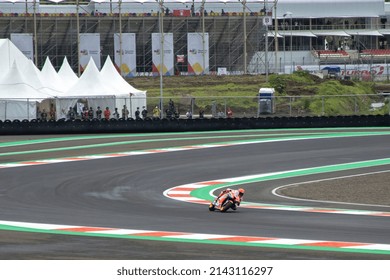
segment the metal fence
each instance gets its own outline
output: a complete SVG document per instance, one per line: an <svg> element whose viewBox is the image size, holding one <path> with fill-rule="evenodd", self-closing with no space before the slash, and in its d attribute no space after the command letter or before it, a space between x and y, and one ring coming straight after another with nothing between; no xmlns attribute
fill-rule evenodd
<svg viewBox="0 0 390 280"><path fill-rule="evenodd" d="M205 117L210 118L241 117L282 116L340 116L363 115L390 114L390 109L389 96L382 94L379 95L374 94L370 95L339 95L317 96L275 96L271 98L260 98L257 96L247 96L239 97L235 96L215 97L211 96L207 97L164 97L164 108L169 108L168 102L170 99L174 102L176 112L183 118L187 117L187 112L191 112L193 118L199 118L200 112ZM148 98L148 104L159 104L160 98Z"/></svg>
<svg viewBox="0 0 390 280"><path fill-rule="evenodd" d="M341 116L390 114L389 94L373 94L371 95L338 95L316 96L277 96L261 99L257 96L236 96L180 97L176 96L148 97L144 108L148 111L147 117L153 118L153 110L157 107L163 109L159 117L168 118L249 118L267 116L287 117L306 116ZM40 102L18 99L20 100L0 100L0 121L29 120L58 120L58 117L50 117L50 110L60 110L55 99L47 100ZM117 98L110 103L111 114L110 118L115 118L114 111L115 104L128 104L129 118L136 118L136 111L138 106L135 98L121 99ZM90 108L93 102L83 98L77 102L75 118L83 119L81 110L83 106ZM47 115L41 115L44 108ZM118 106L119 114L122 108ZM140 113L143 108L139 108ZM93 118L96 118L95 112ZM121 113L118 118L122 117Z"/></svg>

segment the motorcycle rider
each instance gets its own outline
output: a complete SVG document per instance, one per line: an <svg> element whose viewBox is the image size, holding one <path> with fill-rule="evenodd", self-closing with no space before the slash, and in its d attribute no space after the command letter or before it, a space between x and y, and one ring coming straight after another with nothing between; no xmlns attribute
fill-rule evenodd
<svg viewBox="0 0 390 280"><path fill-rule="evenodd" d="M243 188L239 188L238 190L227 188L220 193L216 199L217 203L217 206L220 207L222 206L228 197L228 194L231 193L235 203L231 208L234 210L238 209L235 207L238 206L239 206L242 200L243 194L244 196L245 191Z"/></svg>

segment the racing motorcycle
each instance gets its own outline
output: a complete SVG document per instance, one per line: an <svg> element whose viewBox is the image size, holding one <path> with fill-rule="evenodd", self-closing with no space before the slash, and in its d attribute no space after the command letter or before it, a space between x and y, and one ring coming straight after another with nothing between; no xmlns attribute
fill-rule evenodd
<svg viewBox="0 0 390 280"><path fill-rule="evenodd" d="M221 212L225 212L230 209L236 210L238 208L236 207L240 205L240 199L237 198L232 191L229 192L221 196L216 198L214 201L209 204L209 211L213 211L218 210ZM219 205L221 201L223 201L221 205Z"/></svg>

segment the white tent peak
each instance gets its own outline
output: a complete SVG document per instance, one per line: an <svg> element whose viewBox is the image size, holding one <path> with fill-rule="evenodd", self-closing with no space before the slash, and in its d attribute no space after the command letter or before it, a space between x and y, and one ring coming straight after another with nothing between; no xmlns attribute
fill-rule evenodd
<svg viewBox="0 0 390 280"><path fill-rule="evenodd" d="M128 93L126 94L139 95L145 95L147 91L142 91L135 88L128 83L119 73L113 63L109 55L107 58L100 72L105 82L114 87L118 89L118 91Z"/></svg>
<svg viewBox="0 0 390 280"><path fill-rule="evenodd" d="M36 67L32 61L33 60L28 60L28 63L25 65L20 65L18 61L17 63L19 68L23 67L23 72L25 79L26 83L30 85L34 88L39 91L53 96L57 96L61 91L61 89L58 89L56 85L51 84L50 81L45 80L40 70Z"/></svg>
<svg viewBox="0 0 390 280"><path fill-rule="evenodd" d="M75 84L78 80L79 79L72 69L66 57L65 56L62 64L58 72L59 77L61 78L65 87L64 90L65 91L67 90Z"/></svg>
<svg viewBox="0 0 390 280"><path fill-rule="evenodd" d="M111 71L112 67L113 68L118 72L115 67L109 55L108 55L104 64L101 70L101 72L110 71Z"/></svg>
<svg viewBox="0 0 390 280"><path fill-rule="evenodd" d="M59 92L60 93L65 92L66 89L63 81L56 71L51 62L48 56L45 61L44 65L41 71L41 76L43 83L44 86L50 88Z"/></svg>
<svg viewBox="0 0 390 280"><path fill-rule="evenodd" d="M47 72L51 71L52 73L53 69L55 72L55 70L49 58L49 56L47 56L45 60L44 64L41 70L41 72Z"/></svg>
<svg viewBox="0 0 390 280"><path fill-rule="evenodd" d="M48 108L50 100L53 98L52 94L38 90L42 87L42 83L39 77L40 73L31 60L27 59L21 51L17 49L9 39L0 39L0 78L0 100L7 102L0 102L0 120L10 119L9 120L35 119L40 108Z"/></svg>
<svg viewBox="0 0 390 280"><path fill-rule="evenodd" d="M26 56L13 44L11 40L7 39L0 39L0 78L6 74L11 67L13 62L16 61L21 61L26 64L28 60Z"/></svg>
<svg viewBox="0 0 390 280"><path fill-rule="evenodd" d="M20 69L17 63L14 61L10 69L0 82L0 88L2 93L0 97L5 99L14 98L16 99L21 98L25 98L31 100L40 101L44 99L50 98L54 97L49 94L41 92L36 89L30 85L25 76Z"/></svg>
<svg viewBox="0 0 390 280"><path fill-rule="evenodd" d="M77 82L70 88L66 92L65 96L83 97L92 96L114 96L116 92L115 93L115 89L105 85L105 84L101 78L101 74L92 58L90 58L86 68L81 76Z"/></svg>
<svg viewBox="0 0 390 280"><path fill-rule="evenodd" d="M81 76L80 79L86 76L96 75L99 76L99 71L92 57L91 56L85 70L84 71Z"/></svg>

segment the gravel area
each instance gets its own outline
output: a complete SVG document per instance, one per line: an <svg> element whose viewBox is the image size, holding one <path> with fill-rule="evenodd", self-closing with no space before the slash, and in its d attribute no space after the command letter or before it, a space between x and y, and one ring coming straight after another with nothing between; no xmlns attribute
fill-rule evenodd
<svg viewBox="0 0 390 280"><path fill-rule="evenodd" d="M390 171L380 173L342 178L331 180L292 185L279 190L279 193L283 195L296 198L327 201L367 204L390 206Z"/></svg>

